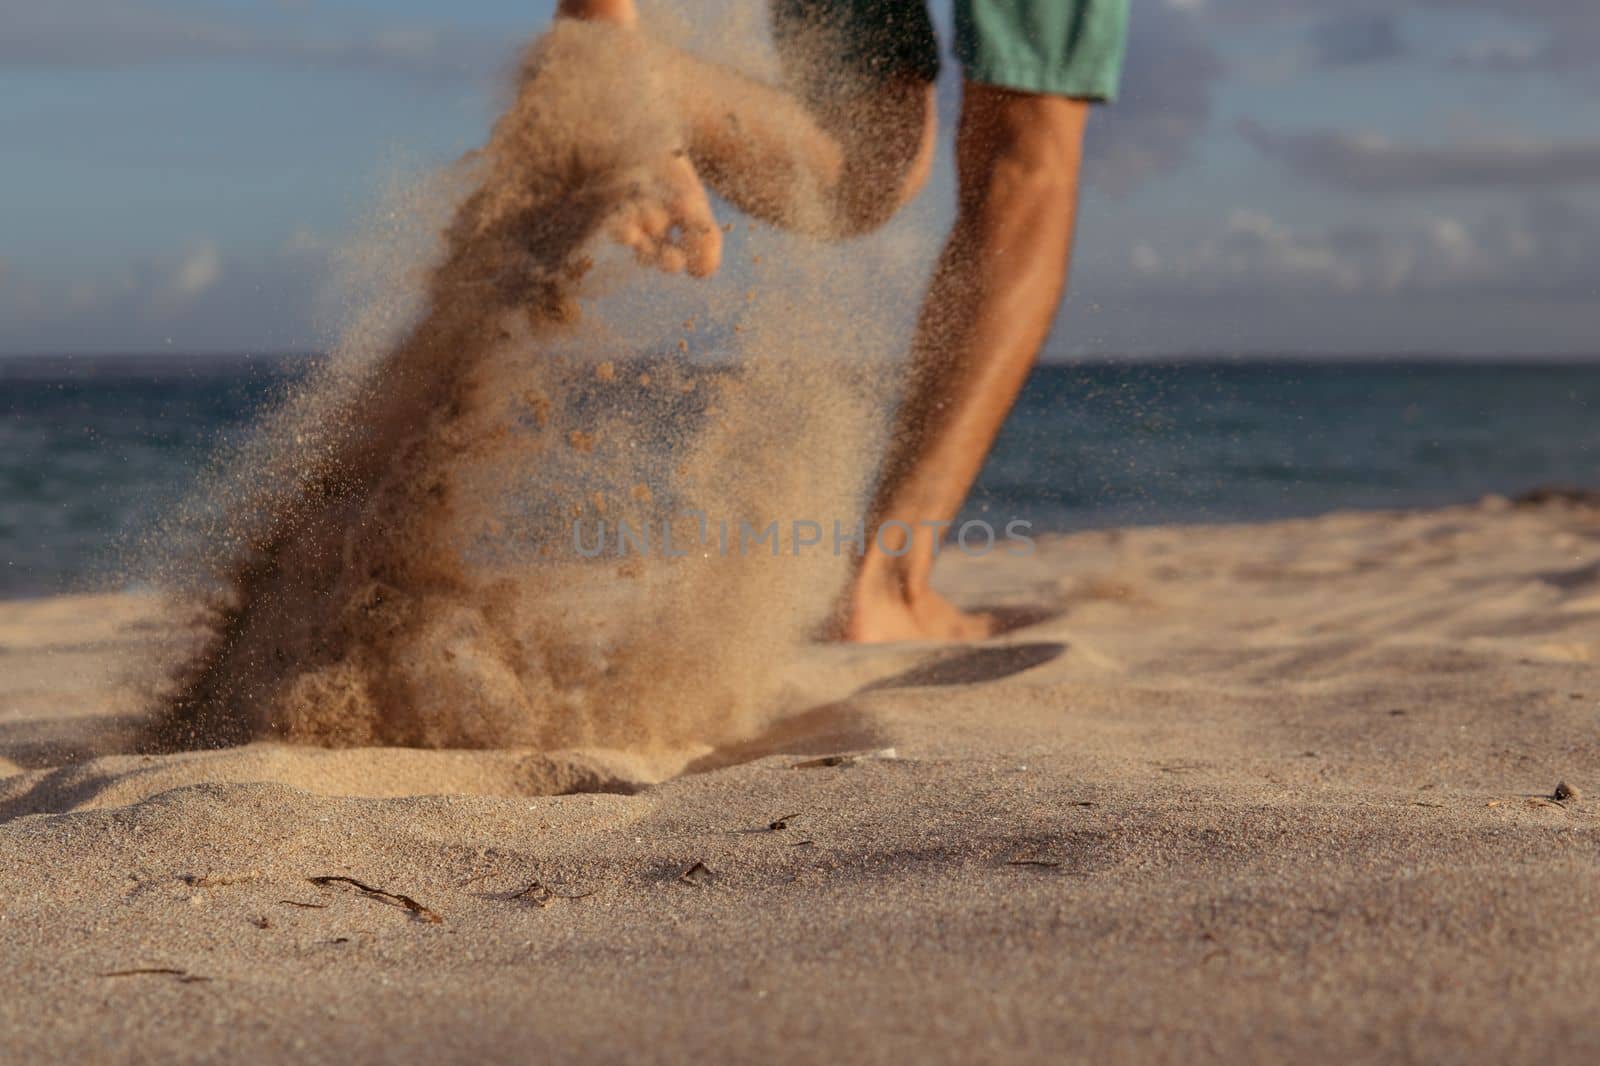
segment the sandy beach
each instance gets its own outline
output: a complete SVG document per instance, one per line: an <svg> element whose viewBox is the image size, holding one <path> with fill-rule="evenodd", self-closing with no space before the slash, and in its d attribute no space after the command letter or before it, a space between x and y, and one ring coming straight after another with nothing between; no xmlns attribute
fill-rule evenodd
<svg viewBox="0 0 1600 1066"><path fill-rule="evenodd" d="M1044 539L1033 557L946 558L939 581L960 604L1002 607L1020 627L978 646L813 647L790 669L781 707L759 735L661 767L620 752L325 750L270 744L159 757L115 753L132 699L119 672L176 635L139 597L73 597L0 604L0 916L7 990L0 1002L8 1061L390 1061L479 1057L491 1061L1586 1061L1598 1051L1595 768L1600 741L1600 512L1557 501L1529 507L1492 499L1474 506L1418 513L1353 513L1251 526L1135 529Z"/></svg>

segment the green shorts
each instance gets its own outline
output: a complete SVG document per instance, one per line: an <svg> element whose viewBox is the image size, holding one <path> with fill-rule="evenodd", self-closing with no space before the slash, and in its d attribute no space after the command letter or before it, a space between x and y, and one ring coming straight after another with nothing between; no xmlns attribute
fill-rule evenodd
<svg viewBox="0 0 1600 1066"><path fill-rule="evenodd" d="M955 51L968 81L1026 92L1108 101L1116 95L1125 49L1129 0L955 0ZM826 33L830 51L858 73L870 78L911 75L932 82L940 67L939 46L924 0L772 0L774 34L781 53Z"/></svg>

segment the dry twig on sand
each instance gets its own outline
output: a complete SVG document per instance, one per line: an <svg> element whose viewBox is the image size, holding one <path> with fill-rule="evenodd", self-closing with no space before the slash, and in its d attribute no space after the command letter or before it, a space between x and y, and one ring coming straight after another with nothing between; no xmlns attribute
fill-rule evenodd
<svg viewBox="0 0 1600 1066"><path fill-rule="evenodd" d="M180 983L191 983L210 982L212 978L203 976L193 975L182 969L166 967L146 967L106 972L98 975L103 978L118 978L134 976L172 976L177 978Z"/></svg>
<svg viewBox="0 0 1600 1066"><path fill-rule="evenodd" d="M534 880L526 887L507 896L508 900L521 900L533 903L537 907L544 908L556 900L574 900L586 898L595 894L594 890L571 894L558 893L538 880Z"/></svg>
<svg viewBox="0 0 1600 1066"><path fill-rule="evenodd" d="M312 883L319 886L326 886L334 884L346 884L351 885L370 897L402 907L419 920L432 924L442 924L443 920L441 915L411 897L371 886L353 878L341 875L326 875L307 878Z"/></svg>

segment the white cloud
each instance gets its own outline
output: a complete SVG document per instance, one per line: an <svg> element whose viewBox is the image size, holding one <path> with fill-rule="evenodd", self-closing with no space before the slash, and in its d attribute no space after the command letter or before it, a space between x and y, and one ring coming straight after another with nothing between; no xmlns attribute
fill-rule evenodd
<svg viewBox="0 0 1600 1066"><path fill-rule="evenodd" d="M183 301L200 296L215 285L222 277L222 261L218 250L214 243L206 241L199 244L186 253L174 274L170 287L172 294Z"/></svg>
<svg viewBox="0 0 1600 1066"><path fill-rule="evenodd" d="M310 324L314 303L328 276L324 266L280 249L251 257L207 239L151 257L100 266L76 277L43 267L30 268L19 263L0 280L0 352L138 352L168 348L187 351L290 351L311 348L324 339Z"/></svg>
<svg viewBox="0 0 1600 1066"><path fill-rule="evenodd" d="M1234 210L1219 230L1187 246L1160 247L1144 242L1133 246L1128 264L1134 275L1151 284L1178 285L1190 290L1268 293L1312 289L1374 294L1456 290L1506 294L1533 291L1571 294L1592 286L1600 271L1600 221L1559 200L1533 199L1516 210L1467 219L1445 214L1426 215L1389 227L1360 223L1325 226L1294 226L1257 210Z"/></svg>
<svg viewBox="0 0 1600 1066"><path fill-rule="evenodd" d="M0 351L139 351L161 347L167 337L181 338L186 349L237 348L242 342L228 338L265 321L286 336L280 343L258 345L282 350L305 346L305 309L326 273L281 252L256 261L232 259L215 240L203 239L160 255L111 265L76 275L14 264L0 279Z"/></svg>
<svg viewBox="0 0 1600 1066"><path fill-rule="evenodd" d="M1298 176L1347 191L1389 193L1461 189L1554 187L1600 183L1600 139L1561 142L1526 138L1479 139L1455 143L1406 143L1364 131L1336 130L1282 130L1247 120L1239 122L1238 131L1260 154Z"/></svg>

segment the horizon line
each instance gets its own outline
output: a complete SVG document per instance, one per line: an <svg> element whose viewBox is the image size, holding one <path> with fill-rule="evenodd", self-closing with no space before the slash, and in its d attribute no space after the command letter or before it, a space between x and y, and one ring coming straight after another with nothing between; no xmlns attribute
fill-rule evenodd
<svg viewBox="0 0 1600 1066"><path fill-rule="evenodd" d="M1057 366L1115 363L1323 362L1454 363L1573 363L1600 362L1600 350L1584 352L1469 353L1431 350L1413 350L1397 352L1314 350L1285 351L1260 349L1243 351L1198 350L1193 352L1167 351L1093 352L1083 353L1044 353L1036 365ZM194 350L176 351L0 351L0 361L44 360L155 360L159 359L237 361L252 360L313 360L325 358L329 352L310 350ZM651 356L635 355L624 359L635 360Z"/></svg>

